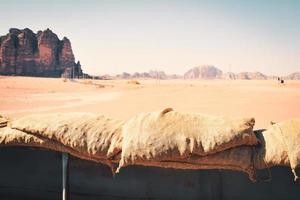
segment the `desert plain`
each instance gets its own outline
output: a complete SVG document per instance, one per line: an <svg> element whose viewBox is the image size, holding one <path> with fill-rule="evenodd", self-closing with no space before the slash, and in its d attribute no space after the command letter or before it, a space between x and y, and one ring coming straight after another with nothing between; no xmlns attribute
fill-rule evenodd
<svg viewBox="0 0 300 200"><path fill-rule="evenodd" d="M271 121L278 122L297 117L300 117L300 81L288 81L284 84L280 84L275 80L165 80L136 80L141 84L136 84L126 80L86 80L81 79L69 80L58 78L40 78L26 77L0 76L0 114L12 118L16 118L27 114L40 113L73 112L90 112L102 114L113 118L126 120L136 114L143 112L154 111L170 107L178 111L187 112L195 112L213 115L217 115L233 117L254 117L256 121L255 129L267 128Z"/></svg>

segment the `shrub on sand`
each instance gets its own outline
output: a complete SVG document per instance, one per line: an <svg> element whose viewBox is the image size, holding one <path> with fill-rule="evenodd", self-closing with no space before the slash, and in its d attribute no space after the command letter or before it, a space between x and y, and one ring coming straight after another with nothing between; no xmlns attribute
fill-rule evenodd
<svg viewBox="0 0 300 200"><path fill-rule="evenodd" d="M84 84L93 85L93 81L91 80L86 80L83 82Z"/></svg>
<svg viewBox="0 0 300 200"><path fill-rule="evenodd" d="M130 80L126 83L129 84L140 85L140 82L136 80Z"/></svg>

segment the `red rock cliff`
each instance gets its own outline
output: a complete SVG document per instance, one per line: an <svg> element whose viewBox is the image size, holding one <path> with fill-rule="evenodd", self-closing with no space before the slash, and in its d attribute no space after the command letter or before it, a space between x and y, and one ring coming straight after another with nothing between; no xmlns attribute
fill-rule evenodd
<svg viewBox="0 0 300 200"><path fill-rule="evenodd" d="M75 58L72 49L70 40L65 37L61 40L59 40L58 36L49 29L44 31L40 31L36 34L27 28L23 30L15 29L10 29L8 34L0 37L0 74L5 75L21 75L36 76L59 77L63 74L69 76L73 75L76 76L81 76L82 74L80 63L75 63Z"/></svg>

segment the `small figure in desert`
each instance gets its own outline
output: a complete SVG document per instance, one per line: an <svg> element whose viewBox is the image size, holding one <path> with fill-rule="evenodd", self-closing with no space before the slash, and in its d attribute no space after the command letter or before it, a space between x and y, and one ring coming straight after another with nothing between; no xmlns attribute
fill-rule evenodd
<svg viewBox="0 0 300 200"><path fill-rule="evenodd" d="M278 84L284 84L284 82L285 82L283 78L279 77L276 79L278 80Z"/></svg>

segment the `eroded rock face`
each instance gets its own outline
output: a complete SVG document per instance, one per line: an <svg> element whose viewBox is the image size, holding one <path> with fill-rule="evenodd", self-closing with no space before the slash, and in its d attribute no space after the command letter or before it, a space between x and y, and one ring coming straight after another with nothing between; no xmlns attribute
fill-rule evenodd
<svg viewBox="0 0 300 200"><path fill-rule="evenodd" d="M285 79L292 80L300 80L300 72L296 72L294 73L293 73L285 77Z"/></svg>
<svg viewBox="0 0 300 200"><path fill-rule="evenodd" d="M25 29L17 35L17 44L18 44L16 49L17 53L16 58L16 69L15 73L20 75L23 74L34 75L36 67L35 62L35 53L37 53L37 40L34 33L29 29Z"/></svg>
<svg viewBox="0 0 300 200"><path fill-rule="evenodd" d="M38 41L38 53L35 60L37 65L37 71L35 71L39 74L41 74L44 72L48 74L51 74L51 76L56 76L56 73L62 74L58 65L58 58L60 42L56 34L54 34L51 30L47 29L40 34L37 39Z"/></svg>
<svg viewBox="0 0 300 200"><path fill-rule="evenodd" d="M59 63L61 68L64 68L72 66L75 61L74 55L71 46L71 44L68 38L64 37L62 41L61 42L61 53L59 55Z"/></svg>
<svg viewBox="0 0 300 200"><path fill-rule="evenodd" d="M131 78L138 79L160 79L162 80L174 78L178 78L180 76L174 75L169 75L167 74L163 71L150 70L149 72L140 72L142 73L136 72L132 74L125 72L116 76L117 78L126 79L133 79Z"/></svg>
<svg viewBox="0 0 300 200"><path fill-rule="evenodd" d="M222 79L233 80L237 79L237 75L232 72L225 72L227 73L223 73L221 77Z"/></svg>
<svg viewBox="0 0 300 200"><path fill-rule="evenodd" d="M17 35L20 33L15 30L13 30L11 29L9 33L9 34L4 37L1 37L1 42L0 57L1 71L6 74L15 73L16 71L16 67L15 69L16 64L17 46ZM10 67L10 66L14 66L15 67Z"/></svg>
<svg viewBox="0 0 300 200"><path fill-rule="evenodd" d="M204 66L195 67L191 69L184 74L184 78L187 79L213 79L220 78L222 75L222 71L217 68L213 66L207 65L202 65Z"/></svg>
<svg viewBox="0 0 300 200"><path fill-rule="evenodd" d="M268 77L260 72L242 72L237 74L237 78L243 80L264 80L268 79Z"/></svg>
<svg viewBox="0 0 300 200"><path fill-rule="evenodd" d="M10 29L8 34L0 37L0 74L9 75L22 75L37 76L58 77L66 73L69 75L81 76L82 72L80 63L75 63L75 58L72 50L71 43L65 36L63 40L59 40L58 36L49 29L42 31L38 31L36 35L31 30L27 28L23 30L15 29Z"/></svg>

